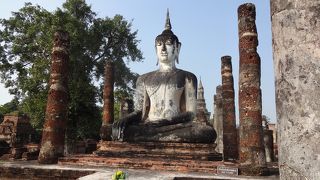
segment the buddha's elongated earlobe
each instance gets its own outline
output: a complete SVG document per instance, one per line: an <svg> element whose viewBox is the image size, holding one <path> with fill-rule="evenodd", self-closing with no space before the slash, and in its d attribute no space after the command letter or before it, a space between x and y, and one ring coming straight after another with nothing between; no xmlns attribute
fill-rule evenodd
<svg viewBox="0 0 320 180"><path fill-rule="evenodd" d="M159 59L157 58L156 66L158 66L159 62ZM155 45L155 50L157 54L157 47Z"/></svg>
<svg viewBox="0 0 320 180"><path fill-rule="evenodd" d="M178 44L177 42L177 47L176 52L177 50L176 55L176 63L179 64L179 56L181 45L180 41Z"/></svg>

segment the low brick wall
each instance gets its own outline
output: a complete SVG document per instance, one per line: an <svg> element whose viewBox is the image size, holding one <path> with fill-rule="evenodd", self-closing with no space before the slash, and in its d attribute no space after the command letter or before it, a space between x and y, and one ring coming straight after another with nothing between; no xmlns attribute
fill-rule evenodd
<svg viewBox="0 0 320 180"><path fill-rule="evenodd" d="M84 176L95 173L95 171L89 170L66 169L49 169L30 167L5 166L1 166L1 163L0 166L0 179L26 179L31 180L29 179L36 180L45 180L43 179L50 180L68 180L77 179Z"/></svg>

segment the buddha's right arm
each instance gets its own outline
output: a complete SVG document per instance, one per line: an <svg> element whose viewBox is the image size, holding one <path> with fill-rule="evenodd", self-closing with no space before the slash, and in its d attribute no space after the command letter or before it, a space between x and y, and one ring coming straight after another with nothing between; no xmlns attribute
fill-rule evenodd
<svg viewBox="0 0 320 180"><path fill-rule="evenodd" d="M134 97L134 112L131 113L115 122L113 126L115 128L121 128L131 123L140 121L142 118L143 97L144 92L143 81L143 80L141 76L137 79L135 92Z"/></svg>
<svg viewBox="0 0 320 180"><path fill-rule="evenodd" d="M135 122L139 122L141 120L142 112L143 111L135 111L120 119L119 120L114 122L112 125L112 139L114 140L118 140L122 141L123 139L123 134L124 130L128 125L133 123Z"/></svg>
<svg viewBox="0 0 320 180"><path fill-rule="evenodd" d="M120 121L120 125L127 125L135 122L139 122L142 118L142 111L140 110L136 111L135 111L129 114L123 118L118 120Z"/></svg>
<svg viewBox="0 0 320 180"><path fill-rule="evenodd" d="M138 111L143 109L143 103L144 99L145 89L143 85L143 81L141 77L140 77L137 79L135 92L134 97L134 107L135 111Z"/></svg>
<svg viewBox="0 0 320 180"><path fill-rule="evenodd" d="M135 111L142 111L141 120L145 120L147 118L149 110L150 103L149 101L149 97L146 90L144 81L145 77L144 74L137 79L135 92L134 97L134 106Z"/></svg>

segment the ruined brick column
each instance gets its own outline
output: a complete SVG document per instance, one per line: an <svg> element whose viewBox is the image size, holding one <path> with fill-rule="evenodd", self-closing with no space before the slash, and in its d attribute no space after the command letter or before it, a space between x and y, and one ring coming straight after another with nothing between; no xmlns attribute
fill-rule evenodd
<svg viewBox="0 0 320 180"><path fill-rule="evenodd" d="M232 72L232 68L231 57L229 56L225 56L221 57L221 64L222 86L222 91L223 123L223 152L224 160L233 160L238 159L238 150L237 143L236 120L235 113L234 90L234 82Z"/></svg>
<svg viewBox="0 0 320 180"><path fill-rule="evenodd" d="M43 129L41 147L38 159L38 163L48 164L57 163L58 157L63 156L64 151L65 131L67 119L68 109L68 72L69 50L69 36L67 32L63 31L58 31L54 33L54 41L52 53L51 69L49 85L50 86L46 110L44 127Z"/></svg>
<svg viewBox="0 0 320 180"><path fill-rule="evenodd" d="M239 51L240 55L239 86L239 110L240 118L239 141L240 145L239 158L241 166L241 170L242 174L251 175L263 175L266 165L263 137L262 120L262 105L260 85L260 58L257 52L258 41L255 20L256 13L254 4L248 3L241 5L238 9Z"/></svg>
<svg viewBox="0 0 320 180"><path fill-rule="evenodd" d="M222 153L223 153L223 117L222 98L222 89L221 85L220 85L216 87L216 93L214 96L214 121L213 125L215 130L217 134L216 145L217 143L216 150L217 152Z"/></svg>
<svg viewBox="0 0 320 180"><path fill-rule="evenodd" d="M278 130L280 179L297 179L320 180L320 85L320 0L311 1L289 0L284 1L278 0L271 0L271 9L274 65L276 97L276 105L278 125Z"/></svg>
<svg viewBox="0 0 320 180"><path fill-rule="evenodd" d="M103 98L104 103L103 107L103 111L102 126L100 131L100 135L102 140L111 140L111 124L113 123L114 119L114 70L114 63L111 61L107 61L105 67L104 83Z"/></svg>

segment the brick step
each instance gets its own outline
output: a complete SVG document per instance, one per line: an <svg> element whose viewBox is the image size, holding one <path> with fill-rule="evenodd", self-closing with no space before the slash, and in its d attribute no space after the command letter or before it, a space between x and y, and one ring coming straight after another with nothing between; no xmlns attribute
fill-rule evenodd
<svg viewBox="0 0 320 180"><path fill-rule="evenodd" d="M223 156L219 153L212 153L186 152L180 153L182 152L171 153L167 153L151 151L152 152L140 151L134 151L126 149L125 150L121 149L117 151L113 149L109 151L95 151L94 154L98 156L113 157L122 157L126 158L130 157L151 158L173 159L198 160L217 161L221 161Z"/></svg>
<svg viewBox="0 0 320 180"><path fill-rule="evenodd" d="M211 144L191 143L176 143L156 142L138 142L132 143L128 142L110 141L102 141L97 145L99 150L104 150L110 148L110 147L115 148L124 148L141 149L152 150L157 149L169 151L180 151L178 152L185 151L191 151L189 150L198 151L198 150L212 152L216 148L216 144Z"/></svg>
<svg viewBox="0 0 320 180"><path fill-rule="evenodd" d="M169 160L158 158L147 158L135 157L125 158L107 157L103 157L95 155L75 155L67 157L59 158L58 164L63 165L77 165L79 166L84 165L105 167L120 168L143 169L170 171L194 172L199 172L216 173L216 167L219 165L223 165L223 161L211 161L189 160Z"/></svg>
<svg viewBox="0 0 320 180"><path fill-rule="evenodd" d="M103 141L98 144L98 151L95 152L95 154L105 156L118 156L122 157L135 156L143 156L141 157L150 156L152 157L155 156L173 158L185 157L186 159L190 159L190 158L195 160L199 159L206 160L214 160L218 161L222 160L222 154L215 151L216 144L184 143L175 143L153 142L147 142L131 143L125 142L107 141Z"/></svg>

